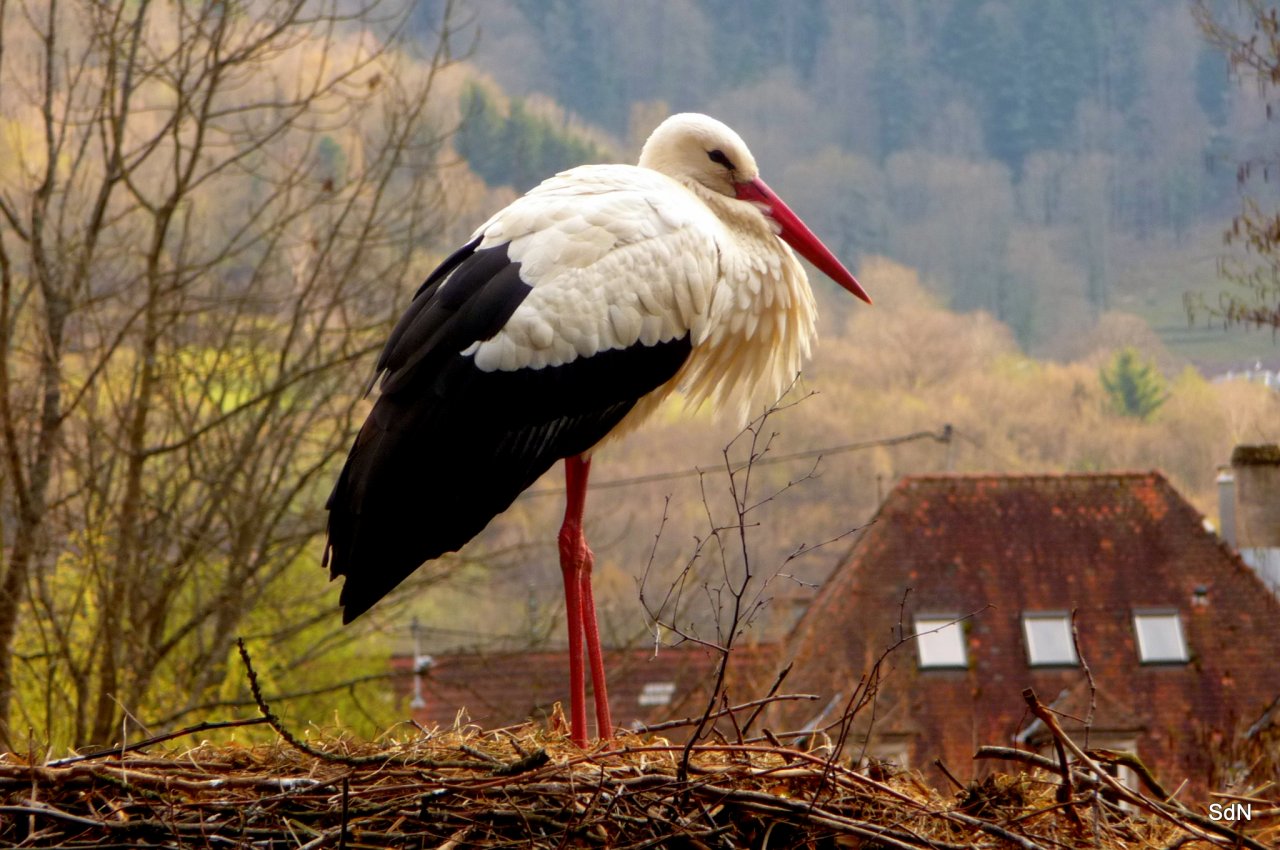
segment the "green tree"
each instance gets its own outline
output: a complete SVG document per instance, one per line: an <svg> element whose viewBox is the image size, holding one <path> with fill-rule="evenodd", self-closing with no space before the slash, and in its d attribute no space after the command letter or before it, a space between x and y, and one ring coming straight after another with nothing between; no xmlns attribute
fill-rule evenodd
<svg viewBox="0 0 1280 850"><path fill-rule="evenodd" d="M1101 369L1099 377L1113 411L1121 415L1144 420L1149 419L1167 400L1166 384L1163 377L1153 364L1143 360L1137 350L1131 347L1125 347L1116 353L1108 365Z"/></svg>
<svg viewBox="0 0 1280 850"><path fill-rule="evenodd" d="M472 81L465 86L460 99L461 105L462 122L454 139L455 146L459 154L468 161L469 167L491 185L500 185L510 180L500 141L507 123L494 96L482 84Z"/></svg>
<svg viewBox="0 0 1280 850"><path fill-rule="evenodd" d="M589 139L530 109L522 99L513 98L505 112L496 96L479 83L472 82L462 90L461 108L464 119L455 140L455 146L476 173L492 186L510 185L521 191L527 190L552 174L583 163L602 161L605 153Z"/></svg>

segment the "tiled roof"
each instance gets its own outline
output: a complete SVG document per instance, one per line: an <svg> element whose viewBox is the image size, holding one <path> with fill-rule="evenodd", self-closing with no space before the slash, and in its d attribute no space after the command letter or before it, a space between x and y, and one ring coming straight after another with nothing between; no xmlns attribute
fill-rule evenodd
<svg viewBox="0 0 1280 850"><path fill-rule="evenodd" d="M1022 612L1076 610L1080 649L1105 697L1095 726L1142 728L1144 755L1186 772L1206 771L1204 741L1257 714L1280 689L1280 605L1236 554L1205 529L1202 518L1158 472L1098 474L925 476L902 479L793 630L787 650L797 662L789 687L825 695L844 692L902 635L911 636L915 614L973 615L965 624L968 669L918 670L914 641L897 649L886 662L891 672L882 690L887 704L909 703L893 725L918 731L919 758L943 757L952 768L967 765L977 744L1008 744L1025 724L1019 692L1033 686L1046 703L1068 690L1077 703L1083 672L1077 667L1029 667L1022 632ZM1143 608L1177 611L1192 656L1187 664L1140 664L1132 615Z"/></svg>
<svg viewBox="0 0 1280 850"><path fill-rule="evenodd" d="M946 611L958 601L969 600L1017 610L1025 606L1067 610L1079 604L1184 607L1198 586L1205 585L1211 604L1215 583L1231 580L1253 583L1252 571L1203 527L1202 519L1156 471L1147 473L999 476L934 476L906 478L897 486L851 552L847 565L832 575L795 630L837 629L836 620L857 617L847 606L850 595L875 597L896 612L908 587L911 611ZM893 584L876 580L892 574Z"/></svg>
<svg viewBox="0 0 1280 850"><path fill-rule="evenodd" d="M567 656L564 650L437 656L424 672L421 688L426 706L414 711L414 718L425 725L451 726L462 710L466 719L485 728L498 728L548 716L555 702L560 701L567 712L568 672ZM689 643L674 647L607 650L605 659L614 724L630 727L640 723L649 724L696 714L704 710L715 667L716 654L698 645ZM745 644L735 647L729 669L730 699L744 701L759 695L734 683L770 675L777 648ZM409 657L397 657L392 664L403 669L413 664ZM411 694L412 678L398 680L405 695Z"/></svg>

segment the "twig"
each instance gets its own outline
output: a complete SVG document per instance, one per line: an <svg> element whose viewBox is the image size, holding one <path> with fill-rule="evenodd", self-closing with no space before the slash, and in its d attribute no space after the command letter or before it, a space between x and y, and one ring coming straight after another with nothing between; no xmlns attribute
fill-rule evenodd
<svg viewBox="0 0 1280 850"><path fill-rule="evenodd" d="M384 763L395 760L394 756L379 754L364 756L350 756L313 747L295 736L285 727L271 709L262 694L258 679L243 639L237 637L237 644L255 702L264 719L286 743L298 750L317 759L353 767L358 766ZM415 766L427 768L470 768L476 766L474 762L442 760L414 761Z"/></svg>
<svg viewBox="0 0 1280 850"><path fill-rule="evenodd" d="M338 842L338 850L345 850L349 826L349 777L343 777L342 783L340 828Z"/></svg>
<svg viewBox="0 0 1280 850"><path fill-rule="evenodd" d="M709 718L716 719L732 711L739 711L755 707L762 707L772 702L797 700L810 701L818 700L818 696L813 694L785 694L777 695L771 694L763 698L753 700L716 711ZM687 726L697 723L700 718L692 716L640 726L635 730L639 733L646 734ZM743 728L744 733L759 712L755 712Z"/></svg>
<svg viewBox="0 0 1280 850"><path fill-rule="evenodd" d="M1092 756L1104 762L1121 765L1133 770L1136 775L1156 797L1165 802L1169 802L1173 798L1151 771L1134 753L1097 748L1085 750Z"/></svg>
<svg viewBox="0 0 1280 850"><path fill-rule="evenodd" d="M257 706L264 719L283 740L296 749L315 758L353 766L372 763L376 760L386 760L382 757L351 757L314 748L294 736L281 722L271 709L262 694L257 675L243 638L237 638L237 646L246 671L252 695Z"/></svg>
<svg viewBox="0 0 1280 850"><path fill-rule="evenodd" d="M943 774L959 791L964 791L967 787L955 777L945 764L941 758L936 758L933 763Z"/></svg>
<svg viewBox="0 0 1280 850"><path fill-rule="evenodd" d="M948 812L945 816L951 820L978 828L982 831L1010 842L1026 850L1046 850L1043 846L1022 835L1010 831L994 823L959 812Z"/></svg>
<svg viewBox="0 0 1280 850"><path fill-rule="evenodd" d="M1043 722L1053 736L1105 785L1123 800L1146 810L1203 840L1220 845L1210 833L1227 838L1233 842L1257 850L1269 850L1265 846L1235 830L1176 805L1153 800L1140 793L1130 789L1106 771L1062 730L1052 712L1039 701L1033 689L1028 688L1023 691L1023 697L1033 714Z"/></svg>
<svg viewBox="0 0 1280 850"><path fill-rule="evenodd" d="M551 760L545 749L539 749L512 762L493 768L491 772L492 776L513 776L534 770L545 765Z"/></svg>
<svg viewBox="0 0 1280 850"><path fill-rule="evenodd" d="M1077 609L1072 608L1070 618L1073 646L1086 680L1089 692L1089 705L1088 712L1083 721L1085 746L1088 746L1090 733L1096 712L1096 683L1086 657L1081 647L1077 622Z"/></svg>
<svg viewBox="0 0 1280 850"><path fill-rule="evenodd" d="M980 746L973 759L996 759L1008 761L1018 761L1049 772L1056 772L1059 763L1053 759L1035 753L1013 748L993 746ZM1089 777L1090 782L1095 785L1098 781ZM1077 781L1081 776L1077 774Z"/></svg>
<svg viewBox="0 0 1280 850"><path fill-rule="evenodd" d="M158 735L131 744L111 747L48 762L46 766L61 767L79 762L114 756L120 757L129 752L133 752L154 745L189 735L212 730L258 725L269 722L265 716L226 721L203 722L171 732Z"/></svg>
<svg viewBox="0 0 1280 850"><path fill-rule="evenodd" d="M1055 793L1056 802L1066 805L1074 798L1074 789L1071 776L1072 772L1071 768L1062 739L1054 735L1054 745L1058 760L1058 771L1061 775L1062 781ZM1067 811L1074 821L1079 822L1079 814L1072 808L1068 808Z"/></svg>
<svg viewBox="0 0 1280 850"><path fill-rule="evenodd" d="M766 694L764 699L757 701L757 705L742 726L742 731L744 735L749 733L750 728L768 703L772 701L779 688L792 669L794 661L787 663L779 672ZM806 695L813 699L817 699L817 695Z"/></svg>

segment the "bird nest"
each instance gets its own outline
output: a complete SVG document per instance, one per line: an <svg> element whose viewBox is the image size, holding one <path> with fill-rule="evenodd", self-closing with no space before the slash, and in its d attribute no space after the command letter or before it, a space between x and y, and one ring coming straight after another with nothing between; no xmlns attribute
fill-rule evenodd
<svg viewBox="0 0 1280 850"><path fill-rule="evenodd" d="M940 796L909 773L853 769L822 754L763 743L714 741L687 748L658 737L625 735L583 751L557 730L532 724L488 733L471 726L445 730L416 729L371 745L333 736L303 743L290 736L262 746L201 744L190 749L129 749L38 764L11 754L0 758L0 846L81 848L168 847L356 848L361 847L794 847L939 848L1013 846L1025 850L1071 847L1178 847L1194 842L1265 850L1277 832L1247 836L1152 805L1118 804L1099 779L1073 769L1069 783L1055 772L1038 770L989 778L951 798Z"/></svg>

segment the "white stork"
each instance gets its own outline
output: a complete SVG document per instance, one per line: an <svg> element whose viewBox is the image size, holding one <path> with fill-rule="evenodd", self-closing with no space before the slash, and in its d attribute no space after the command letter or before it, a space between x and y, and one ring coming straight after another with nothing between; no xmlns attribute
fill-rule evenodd
<svg viewBox="0 0 1280 850"><path fill-rule="evenodd" d="M592 668L598 734L608 738L612 730L591 583L593 557L581 529L591 455L602 443L634 428L674 392L741 415L775 399L799 370L815 336L815 302L795 250L860 299L871 301L853 276L760 178L755 160L736 132L704 114L678 114L661 123L643 146L638 165L587 165L555 175L492 217L425 279L375 364L382 391L356 439L330 498L325 564L346 580L340 597L346 623L360 615L427 561L461 548L558 460L565 459L567 505L558 540L568 622L572 738L582 746L587 740L583 642Z"/></svg>

